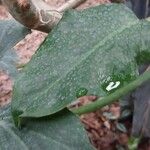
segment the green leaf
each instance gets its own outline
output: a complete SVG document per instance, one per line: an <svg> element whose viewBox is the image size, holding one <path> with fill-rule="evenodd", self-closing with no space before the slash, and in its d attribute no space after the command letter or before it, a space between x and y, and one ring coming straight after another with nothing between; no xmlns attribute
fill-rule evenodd
<svg viewBox="0 0 150 150"><path fill-rule="evenodd" d="M139 142L140 144L141 137L138 138L132 137L131 136L128 142L128 149L131 150L137 150L138 148Z"/></svg>
<svg viewBox="0 0 150 150"><path fill-rule="evenodd" d="M14 49L9 49L11 50L6 51L3 57L1 58L0 59L0 71L4 71L8 74L12 76L10 77L15 77L18 71L17 70L15 66L17 65L15 65L18 60L18 58L15 52L14 53Z"/></svg>
<svg viewBox="0 0 150 150"><path fill-rule="evenodd" d="M10 74L14 75L14 72L15 74L17 70L15 70L15 63L17 59L17 56L13 50L13 47L29 33L29 29L26 28L14 20L4 20L0 21L0 54L0 70L3 70Z"/></svg>
<svg viewBox="0 0 150 150"><path fill-rule="evenodd" d="M146 21L139 21L133 13L128 8L121 4L107 4L85 10L81 12L73 11L66 12L63 18L58 25L49 35L48 37L33 57L31 61L23 70L20 76L18 77L13 90L13 100L12 109L14 118L21 117L39 117L49 115L59 111L72 101L76 99L77 92L80 93L79 89L86 89L86 94L92 94L100 96L104 96L127 84L138 76L138 71L137 67L141 62L136 63L142 55L143 59L150 61L150 43L149 39L150 33L150 23Z"/></svg>
<svg viewBox="0 0 150 150"><path fill-rule="evenodd" d="M70 112L68 110L64 110L57 114L52 116L39 119L36 119L28 120L24 127L21 129L16 128L13 123L11 117L10 106L0 109L0 149L5 150L29 150L33 149L40 150L72 150L94 150L94 149L90 144L82 125L80 123L78 118Z"/></svg>

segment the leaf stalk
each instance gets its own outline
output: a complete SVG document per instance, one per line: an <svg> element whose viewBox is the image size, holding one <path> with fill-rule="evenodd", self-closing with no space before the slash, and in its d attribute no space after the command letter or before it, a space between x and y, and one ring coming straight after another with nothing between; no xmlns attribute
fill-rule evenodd
<svg viewBox="0 0 150 150"><path fill-rule="evenodd" d="M150 80L150 70L149 70L145 72L141 75L135 80L130 83L122 88L119 89L113 93L103 98L101 98L96 101L91 103L84 106L82 106L76 109L72 109L71 111L76 114L81 115L83 114L92 112L97 110L107 105L111 104L119 99L119 98L124 96L130 92L134 90L145 82L149 80Z"/></svg>

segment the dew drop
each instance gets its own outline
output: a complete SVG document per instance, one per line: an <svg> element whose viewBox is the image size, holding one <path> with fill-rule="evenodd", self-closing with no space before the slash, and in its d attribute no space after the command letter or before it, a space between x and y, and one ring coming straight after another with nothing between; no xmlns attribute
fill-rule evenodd
<svg viewBox="0 0 150 150"><path fill-rule="evenodd" d="M76 97L78 98L84 96L88 93L88 90L87 89L82 87L83 88L78 89L76 92Z"/></svg>

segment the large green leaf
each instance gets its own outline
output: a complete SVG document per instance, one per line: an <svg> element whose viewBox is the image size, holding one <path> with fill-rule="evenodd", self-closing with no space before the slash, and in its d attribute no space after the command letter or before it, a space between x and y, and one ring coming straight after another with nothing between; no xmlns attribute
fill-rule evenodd
<svg viewBox="0 0 150 150"><path fill-rule="evenodd" d="M21 129L16 128L13 123L11 117L10 111L10 107L5 107L7 108L0 109L0 149L3 150L35 150L33 149L40 150L91 150L95 149L91 146L84 130L78 119L70 112L66 110L61 111L61 112L54 116L42 118L37 120L37 119L28 120L28 123Z"/></svg>
<svg viewBox="0 0 150 150"><path fill-rule="evenodd" d="M16 72L15 67L15 63L17 59L17 57L13 50L13 47L22 39L29 33L29 29L26 28L14 20L1 20L0 23L0 70L4 70L9 73L14 74Z"/></svg>
<svg viewBox="0 0 150 150"><path fill-rule="evenodd" d="M138 76L137 65L145 60L150 61L150 23L146 21L139 21L133 13L128 8L123 5L113 4L103 5L85 10L81 12L73 11L66 12L63 18L55 29L51 32L46 40L32 59L22 72L15 83L14 89L12 109L14 117L20 116L25 117L40 117L52 114L64 108L69 103L81 95L88 94L93 94L101 96L108 94L130 82Z"/></svg>

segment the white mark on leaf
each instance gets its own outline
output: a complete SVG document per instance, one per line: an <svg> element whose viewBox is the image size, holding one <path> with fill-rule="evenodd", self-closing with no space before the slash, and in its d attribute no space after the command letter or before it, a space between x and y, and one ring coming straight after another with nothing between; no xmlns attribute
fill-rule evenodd
<svg viewBox="0 0 150 150"><path fill-rule="evenodd" d="M111 90L116 88L120 85L120 81L115 81L117 82L110 82L108 86L106 88L107 91L111 91Z"/></svg>

